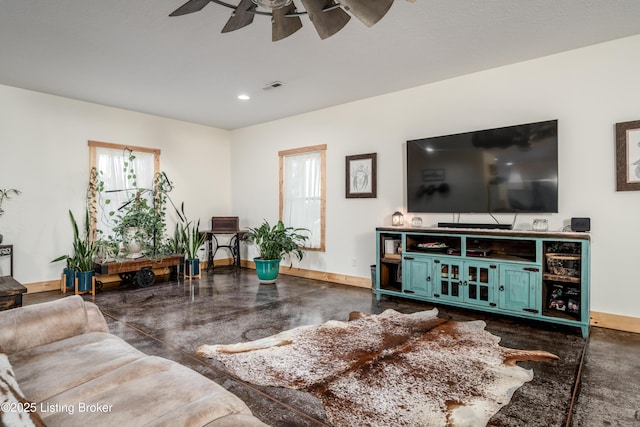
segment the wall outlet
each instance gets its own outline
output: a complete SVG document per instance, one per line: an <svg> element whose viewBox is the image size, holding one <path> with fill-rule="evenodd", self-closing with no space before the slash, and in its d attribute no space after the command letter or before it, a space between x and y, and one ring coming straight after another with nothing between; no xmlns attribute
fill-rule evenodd
<svg viewBox="0 0 640 427"><path fill-rule="evenodd" d="M356 258L352 258L352 259L351 263L352 267L357 267L357 260Z"/></svg>

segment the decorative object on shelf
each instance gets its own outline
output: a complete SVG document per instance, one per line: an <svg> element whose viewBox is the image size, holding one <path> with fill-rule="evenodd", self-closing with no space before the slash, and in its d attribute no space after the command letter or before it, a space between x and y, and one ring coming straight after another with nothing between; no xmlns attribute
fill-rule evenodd
<svg viewBox="0 0 640 427"><path fill-rule="evenodd" d="M533 231L547 231L548 229L548 219L543 219L537 218L533 220Z"/></svg>
<svg viewBox="0 0 640 427"><path fill-rule="evenodd" d="M420 228L421 227L423 223L422 218L418 217L413 217L411 221L412 226L416 228Z"/></svg>
<svg viewBox="0 0 640 427"><path fill-rule="evenodd" d="M616 123L616 171L617 191L627 191L640 190L640 120L636 121Z"/></svg>
<svg viewBox="0 0 640 427"><path fill-rule="evenodd" d="M346 156L346 198L377 198L377 178L376 165L377 153Z"/></svg>
<svg viewBox="0 0 640 427"><path fill-rule="evenodd" d="M395 226L402 226L404 223L404 218L402 213L398 211L397 211L392 214L392 225Z"/></svg>
<svg viewBox="0 0 640 427"><path fill-rule="evenodd" d="M402 251L401 244L401 239L393 238L384 238L384 258L394 258L400 260Z"/></svg>
<svg viewBox="0 0 640 427"><path fill-rule="evenodd" d="M590 219L589 217L573 217L570 221L570 228L572 231L579 232L585 232L590 231L591 228Z"/></svg>
<svg viewBox="0 0 640 427"><path fill-rule="evenodd" d="M256 270L260 283L267 284L275 283L279 272L279 265L281 260L288 256L295 256L298 260L302 260L304 256L302 248L309 236L301 233L310 230L303 228L286 227L283 222L279 220L273 227L265 220L262 225L256 228L249 227L247 232L243 235L243 240L248 243L254 243L257 247L259 256L253 259L256 265Z"/></svg>
<svg viewBox="0 0 640 427"><path fill-rule="evenodd" d="M577 254L550 253L546 253L546 259L548 271L554 275L572 277L580 277L580 267L581 255Z"/></svg>
<svg viewBox="0 0 640 427"><path fill-rule="evenodd" d="M8 256L9 258L9 276L13 278L13 253L14 255L13 245L0 245L0 257L3 257ZM0 276L6 276L6 274L2 269L0 266Z"/></svg>
<svg viewBox="0 0 640 427"><path fill-rule="evenodd" d="M439 242L427 242L423 243L419 243L414 245L411 245L411 249L414 249L419 251L432 252L445 252L450 248L447 244Z"/></svg>
<svg viewBox="0 0 640 427"><path fill-rule="evenodd" d="M201 11L210 1L234 10L230 18L222 29L222 33L234 31L247 26L252 23L255 15L270 16L272 24L272 41L281 40L293 34L303 26L300 16L308 15L321 39L328 38L342 29L349 21L352 14L370 28L377 23L389 10L394 0L342 0L338 1L330 0L300 0L304 7L305 11L298 11L295 3L291 0L239 0L237 5L229 4L220 0L189 0L168 16L174 17ZM416 0L407 0L413 2Z"/></svg>

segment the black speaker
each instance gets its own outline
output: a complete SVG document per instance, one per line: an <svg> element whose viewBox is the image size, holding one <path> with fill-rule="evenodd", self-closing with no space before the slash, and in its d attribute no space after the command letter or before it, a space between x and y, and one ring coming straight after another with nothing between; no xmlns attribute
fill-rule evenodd
<svg viewBox="0 0 640 427"><path fill-rule="evenodd" d="M590 218L582 217L580 218L571 218L571 229L572 231L583 232L590 231Z"/></svg>

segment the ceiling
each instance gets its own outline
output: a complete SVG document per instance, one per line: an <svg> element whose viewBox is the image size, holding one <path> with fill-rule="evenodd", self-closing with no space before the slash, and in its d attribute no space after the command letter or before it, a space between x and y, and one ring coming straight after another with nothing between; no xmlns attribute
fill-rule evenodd
<svg viewBox="0 0 640 427"><path fill-rule="evenodd" d="M227 129L235 129L521 61L640 33L640 0L418 0L414 3L396 0L387 15L370 29L354 17L344 29L322 41L306 16L302 17L303 29L283 40L272 43L269 17L257 16L251 26L226 34L220 33L232 10L211 2L200 12L178 17L167 16L187 0L0 0L0 84L12 86ZM277 89L264 90L265 85L279 80L285 84ZM250 94L251 100L242 102L236 98L239 93ZM301 1L293 0L301 10ZM226 0L235 5L240 0Z"/></svg>

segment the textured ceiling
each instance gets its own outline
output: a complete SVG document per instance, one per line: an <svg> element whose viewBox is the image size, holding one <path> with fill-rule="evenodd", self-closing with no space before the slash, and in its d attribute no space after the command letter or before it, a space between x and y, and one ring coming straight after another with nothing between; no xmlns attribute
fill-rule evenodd
<svg viewBox="0 0 640 427"><path fill-rule="evenodd" d="M220 32L231 13L230 9L211 3L200 12L179 17L167 16L187 0L0 0L0 84L33 90L228 129L234 129L424 84L448 78L640 33L640 0L418 0L414 3L396 0L387 15L371 29L353 18L341 32L322 41L307 17L303 17L303 29L281 41L272 43L269 17L256 16L253 25L224 35ZM275 80L285 82L284 86L267 92L261 88ZM235 97L241 92L250 94L251 101L240 101ZM293 0L301 10L301 1Z"/></svg>

